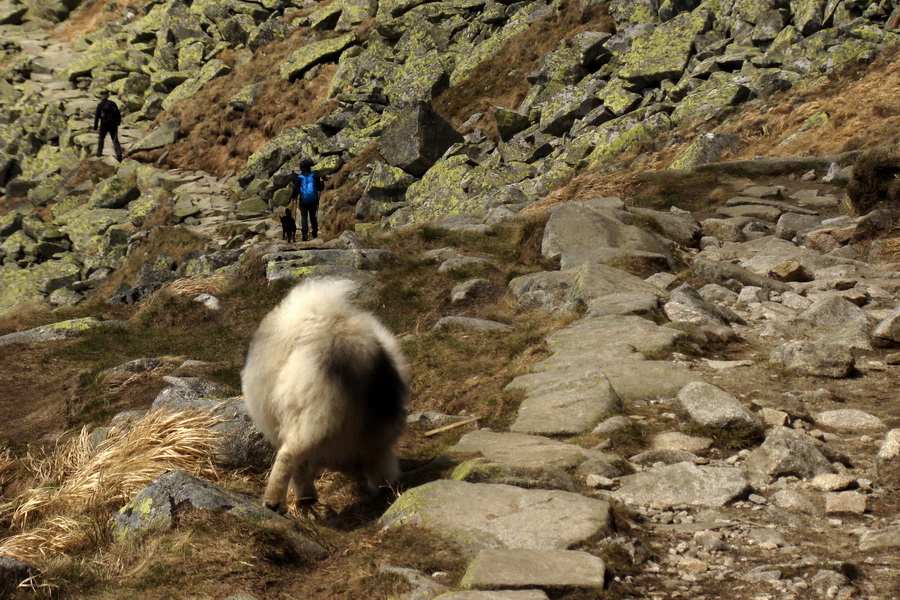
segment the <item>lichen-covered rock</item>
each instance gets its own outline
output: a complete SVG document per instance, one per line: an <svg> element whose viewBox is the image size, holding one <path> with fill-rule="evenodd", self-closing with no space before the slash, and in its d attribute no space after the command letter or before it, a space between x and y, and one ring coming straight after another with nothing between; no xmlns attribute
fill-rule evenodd
<svg viewBox="0 0 900 600"><path fill-rule="evenodd" d="M460 134L428 105L423 103L418 103L400 112L390 127L378 140L379 151L388 163L416 176L423 176L452 144L463 141Z"/></svg>
<svg viewBox="0 0 900 600"><path fill-rule="evenodd" d="M117 209L125 207L128 203L139 197L141 193L139 188L133 181L116 176L113 176L98 183L93 192L89 200L89 205L97 209Z"/></svg>
<svg viewBox="0 0 900 600"><path fill-rule="evenodd" d="M455 85L469 77L478 65L496 54L512 39L527 29L532 22L536 19L538 15L549 11L550 7L538 2L534 2L525 5L508 20L500 30L489 36L485 40L461 53L459 59L451 76L451 85Z"/></svg>
<svg viewBox="0 0 900 600"><path fill-rule="evenodd" d="M717 79L701 86L698 90L687 95L677 106L671 117L673 123L678 126L687 126L697 119L708 119L747 99L749 95L749 89L742 84L723 81Z"/></svg>
<svg viewBox="0 0 900 600"><path fill-rule="evenodd" d="M649 84L667 79L679 79L684 72L694 47L694 38L707 30L711 21L711 13L704 7L689 13L684 13L655 28L647 34L636 39L624 58L624 63L617 73L619 77L638 84Z"/></svg>
<svg viewBox="0 0 900 600"><path fill-rule="evenodd" d="M262 89L262 84L257 83L245 86L242 88L229 99L228 106L239 111L244 111L255 104L259 99Z"/></svg>
<svg viewBox="0 0 900 600"><path fill-rule="evenodd" d="M88 254L96 254L99 243L99 237L111 226L128 222L128 211L124 209L107 209L93 208L88 205L82 205L57 217L55 221L59 226L60 230L67 234L73 245L73 249L77 252Z"/></svg>
<svg viewBox="0 0 900 600"><path fill-rule="evenodd" d="M722 134L710 132L699 136L694 141L672 164L669 168L676 169L687 169L705 164L719 161L726 152L733 152L737 150L741 137L735 134Z"/></svg>
<svg viewBox="0 0 900 600"><path fill-rule="evenodd" d="M115 538L122 540L131 538L140 533L162 528L173 528L180 513L188 510L221 513L251 522L268 522L284 526L283 533L295 551L308 558L323 559L328 555L325 548L298 532L288 519L262 507L258 501L248 496L225 490L181 471L172 471L161 475L117 512L110 521Z"/></svg>
<svg viewBox="0 0 900 600"><path fill-rule="evenodd" d="M177 141L182 121L178 118L173 118L168 120L162 125L158 127L142 138L134 142L129 148L129 152L134 152L157 149L173 144Z"/></svg>
<svg viewBox="0 0 900 600"><path fill-rule="evenodd" d="M448 536L460 543L464 553L471 556L486 548L566 549L586 539L592 539L607 532L611 524L610 506L605 502L562 491L528 490L500 484L476 484L458 481L440 480L406 491L379 520L383 529L410 524Z"/></svg>
<svg viewBox="0 0 900 600"><path fill-rule="evenodd" d="M162 104L163 109L167 110L177 103L191 97L210 81L215 78L229 73L232 69L227 64L217 59L212 59L204 64L200 69L196 77L187 80L183 83L177 86L165 99Z"/></svg>
<svg viewBox="0 0 900 600"><path fill-rule="evenodd" d="M63 321L23 331L0 336L0 346L15 343L38 343L65 339L76 336L86 331L101 327L122 327L127 326L127 322L117 321L101 321L92 317L87 317Z"/></svg>
<svg viewBox="0 0 900 600"><path fill-rule="evenodd" d="M284 130L276 137L247 159L247 165L238 175L239 183L245 186L252 181L267 179L291 158L301 156L309 158L317 156L319 149L328 146L328 139L319 125L305 125L300 127L290 127Z"/></svg>
<svg viewBox="0 0 900 600"><path fill-rule="evenodd" d="M449 77L446 70L441 61L441 55L436 52L431 52L418 55L414 55L395 71L392 78L385 86L384 91L391 103L401 105L418 102L430 103L434 98L449 86Z"/></svg>
<svg viewBox="0 0 900 600"><path fill-rule="evenodd" d="M340 36L308 44L292 53L281 65L280 72L282 78L292 81L301 76L309 69L320 63L336 59L348 48L357 42L356 34L348 33Z"/></svg>

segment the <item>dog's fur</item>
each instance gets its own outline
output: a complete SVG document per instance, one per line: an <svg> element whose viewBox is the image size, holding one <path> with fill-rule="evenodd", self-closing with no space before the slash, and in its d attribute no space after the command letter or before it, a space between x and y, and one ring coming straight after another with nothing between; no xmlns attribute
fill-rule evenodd
<svg viewBox="0 0 900 600"><path fill-rule="evenodd" d="M391 448L404 429L408 391L408 369L396 340L375 317L354 307L349 299L357 284L347 280L317 279L296 286L264 319L251 341L242 376L243 395L252 420L278 451L263 499L269 508L285 511L288 484L291 480L299 503L316 502L314 479L320 468L330 468L365 477L371 487L394 483L400 472Z"/></svg>

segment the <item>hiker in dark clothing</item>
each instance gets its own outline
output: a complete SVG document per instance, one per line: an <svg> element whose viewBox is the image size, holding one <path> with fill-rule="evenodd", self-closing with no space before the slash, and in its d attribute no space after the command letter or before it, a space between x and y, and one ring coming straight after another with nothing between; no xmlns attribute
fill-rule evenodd
<svg viewBox="0 0 900 600"><path fill-rule="evenodd" d="M95 114L94 125L94 130L99 131L99 136L96 157L102 156L105 137L108 134L112 140L117 160L121 162L123 158L123 152L118 137L118 127L121 121L121 115L118 107L113 101L109 100L109 93L105 91L100 93L101 100L97 106Z"/></svg>
<svg viewBox="0 0 900 600"><path fill-rule="evenodd" d="M319 174L311 171L312 163L309 159L301 161L299 174L295 177L291 199L298 198L301 218L301 231L302 241L308 241L308 220L312 227L312 238L318 237L318 229L317 214L319 198L319 192L324 189L324 182Z"/></svg>
<svg viewBox="0 0 900 600"><path fill-rule="evenodd" d="M296 222L292 215L290 208L285 208L285 214L280 218L283 232L283 239L290 243L294 243L296 236Z"/></svg>

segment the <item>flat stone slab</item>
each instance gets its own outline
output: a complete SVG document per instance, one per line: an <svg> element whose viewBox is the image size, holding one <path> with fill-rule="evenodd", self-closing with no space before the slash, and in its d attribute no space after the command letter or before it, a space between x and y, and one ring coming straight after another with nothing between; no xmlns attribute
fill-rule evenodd
<svg viewBox="0 0 900 600"><path fill-rule="evenodd" d="M549 466L567 469L576 467L587 459L602 454L579 446L543 437L518 433L508 433L479 430L464 435L457 444L448 450L451 454L479 454L490 462L523 467L544 467Z"/></svg>
<svg viewBox="0 0 900 600"><path fill-rule="evenodd" d="M17 343L35 343L60 340L70 338L92 329L113 327L124 328L128 327L128 322L119 320L101 321L92 317L84 317L54 323L23 331L7 334L0 337L0 346Z"/></svg>
<svg viewBox="0 0 900 600"><path fill-rule="evenodd" d="M882 431L888 430L886 424L878 417L857 409L840 409L817 413L813 417L816 424L820 426L827 427L837 430L847 432Z"/></svg>
<svg viewBox="0 0 900 600"><path fill-rule="evenodd" d="M514 591L475 591L453 592L438 596L435 600L548 600L548 596L543 591L537 590L516 590Z"/></svg>
<svg viewBox="0 0 900 600"><path fill-rule="evenodd" d="M483 550L469 566L460 584L461 588L494 590L503 589L538 588L545 590L604 589L605 564L603 560L585 552L577 551L552 551L525 549Z"/></svg>
<svg viewBox="0 0 900 600"><path fill-rule="evenodd" d="M552 352L566 351L570 352L574 349L587 349L597 353L599 348L607 345L618 346L631 346L640 353L652 354L671 351L675 342L685 336L683 332L670 328L658 326L650 320L635 316L625 316L612 315L600 317L582 319L565 328L553 333L546 341Z"/></svg>
<svg viewBox="0 0 900 600"><path fill-rule="evenodd" d="M739 469L701 466L686 462L649 470L621 478L621 487L611 495L628 504L666 508L685 505L696 506L721 507L749 492L751 487Z"/></svg>
<svg viewBox="0 0 900 600"><path fill-rule="evenodd" d="M680 390L676 398L679 408L687 415L688 419L699 426L717 429L728 429L739 428L762 433L764 427L762 421L746 407L735 397L721 389L705 382L692 382Z"/></svg>
<svg viewBox="0 0 900 600"><path fill-rule="evenodd" d="M553 371L559 377L557 389L531 394L520 405L517 419L510 429L514 432L544 435L572 435L592 430L599 422L611 416L621 413L622 405L620 400L609 380L601 373L590 371L583 372L584 377L571 378L573 374L577 376L577 370ZM515 388L516 381L509 384Z"/></svg>
<svg viewBox="0 0 900 600"><path fill-rule="evenodd" d="M894 550L900 547L900 525L883 529L868 531L861 536L859 547L861 551L880 550Z"/></svg>
<svg viewBox="0 0 900 600"><path fill-rule="evenodd" d="M703 381L701 376L675 363L664 361L618 361L601 364L601 368L623 403L636 402L644 402L652 400L674 398L683 386L696 381Z"/></svg>
<svg viewBox="0 0 900 600"><path fill-rule="evenodd" d="M515 328L507 324L490 320L470 317L456 316L448 316L440 319L433 327L433 331L441 331L455 328L472 331L481 332L503 332L507 333L515 331Z"/></svg>
<svg viewBox="0 0 900 600"><path fill-rule="evenodd" d="M458 481L439 480L404 492L380 519L380 526L385 529L403 525L414 525L454 539L468 556L474 556L481 550L503 548L526 548L544 550L564 550L584 541L609 532L612 523L609 503L567 492L542 490L529 490L501 484L476 484Z"/></svg>

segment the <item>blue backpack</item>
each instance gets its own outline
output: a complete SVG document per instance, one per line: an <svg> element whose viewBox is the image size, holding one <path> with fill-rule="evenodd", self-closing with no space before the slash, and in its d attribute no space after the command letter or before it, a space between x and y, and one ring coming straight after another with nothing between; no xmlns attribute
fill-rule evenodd
<svg viewBox="0 0 900 600"><path fill-rule="evenodd" d="M316 178L315 174L312 173L308 174L297 174L296 189L298 190L301 201L305 204L313 204L318 202L318 192Z"/></svg>

